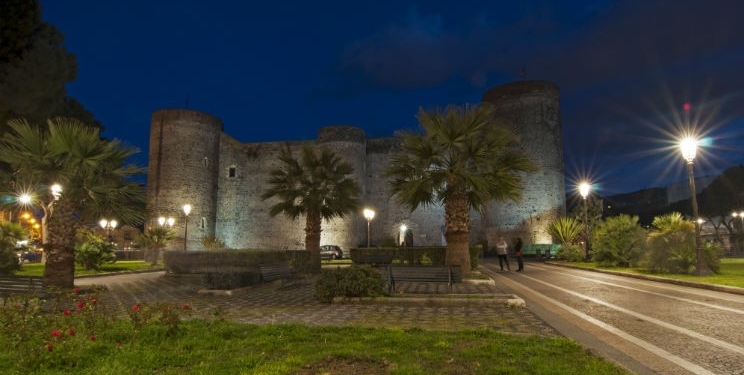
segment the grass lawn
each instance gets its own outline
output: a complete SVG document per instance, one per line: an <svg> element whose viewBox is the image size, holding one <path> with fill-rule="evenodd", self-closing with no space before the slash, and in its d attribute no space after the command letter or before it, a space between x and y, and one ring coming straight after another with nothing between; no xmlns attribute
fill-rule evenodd
<svg viewBox="0 0 744 375"><path fill-rule="evenodd" d="M134 271L141 271L153 269L162 269L162 266L151 267L150 262L141 261L117 261L113 263L104 264L100 270L88 270L76 265L75 271L75 275L93 275L117 272ZM43 276L44 268L44 263L24 263L20 271L15 272L15 275L20 276L34 276L39 277Z"/></svg>
<svg viewBox="0 0 744 375"><path fill-rule="evenodd" d="M638 268L602 267L598 266L596 263L586 262L570 263L573 265L586 268L604 269L619 272L626 272L636 274L650 275L665 278L695 282L731 286L744 288L744 258L722 258L719 273L707 276L662 274L652 273L644 269Z"/></svg>
<svg viewBox="0 0 744 375"><path fill-rule="evenodd" d="M129 322L122 320L111 324L107 330L98 333L92 342L85 333L49 337L46 343L39 341L40 349L27 353L28 357L18 358L17 354L7 350L0 352L0 373L8 375L23 374L124 374L128 375L147 374L321 374L334 375L357 374L464 374L628 374L624 370L588 353L577 344L567 339L532 336L510 336L491 330L438 331L415 329L343 327L312 327L301 325L251 325L214 321L190 321L181 323L175 331L155 321L136 329ZM3 347L10 347L7 339L0 338Z"/></svg>

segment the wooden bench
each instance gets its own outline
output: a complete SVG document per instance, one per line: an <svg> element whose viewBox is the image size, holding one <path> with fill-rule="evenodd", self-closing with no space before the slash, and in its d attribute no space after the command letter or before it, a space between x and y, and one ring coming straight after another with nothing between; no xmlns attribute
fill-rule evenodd
<svg viewBox="0 0 744 375"><path fill-rule="evenodd" d="M42 296L45 292L45 285L42 278L38 277L7 276L6 276L0 277L0 297L6 298L12 295L31 295Z"/></svg>
<svg viewBox="0 0 744 375"><path fill-rule="evenodd" d="M284 280L293 278L295 276L295 272L290 266L287 262L280 262L276 263L259 265L261 276L262 281L267 282L278 280Z"/></svg>
<svg viewBox="0 0 744 375"><path fill-rule="evenodd" d="M452 292L452 285L458 282L462 282L462 276L460 266L388 266L381 272L384 280L388 286L388 293L395 293L396 286L396 282L434 282L447 283L449 292Z"/></svg>

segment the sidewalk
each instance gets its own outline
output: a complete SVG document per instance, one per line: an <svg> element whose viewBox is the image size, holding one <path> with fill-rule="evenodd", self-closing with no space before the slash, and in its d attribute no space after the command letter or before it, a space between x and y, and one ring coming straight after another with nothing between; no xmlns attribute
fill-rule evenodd
<svg viewBox="0 0 744 375"><path fill-rule="evenodd" d="M454 294L468 296L454 300L446 292L447 286L434 283L401 283L398 288L399 296L368 301L344 302L325 304L318 301L313 297L314 283L312 279L305 279L283 287L279 282L247 287L230 295L222 294L198 293L204 286L199 276L186 276L168 275L162 272L155 272L80 278L75 280L77 286L104 285L110 290L103 295L102 302L115 314L124 316L133 304L144 303L170 302L189 305L196 316L210 319L217 312L229 320L242 323L263 324L298 323L312 325L355 325L373 327L391 327L453 330L486 328L512 334L534 334L546 336L560 336L555 330L524 307L508 307L504 298L491 298L506 294L497 285L465 282L454 285ZM420 296L418 298L399 298L403 296ZM420 298L422 296L432 296L437 298Z"/></svg>

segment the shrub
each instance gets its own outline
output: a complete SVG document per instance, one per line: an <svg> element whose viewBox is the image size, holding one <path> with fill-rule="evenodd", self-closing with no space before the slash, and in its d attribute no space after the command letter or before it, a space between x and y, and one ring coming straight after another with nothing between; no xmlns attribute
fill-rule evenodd
<svg viewBox="0 0 744 375"><path fill-rule="evenodd" d="M605 265L623 267L632 267L637 264L643 252L645 245L646 232L638 223L638 216L622 215L613 217L609 217L595 228L592 238L594 238L592 249L593 260L600 264Z"/></svg>
<svg viewBox="0 0 744 375"><path fill-rule="evenodd" d="M98 270L105 263L114 263L116 259L114 252L113 246L105 241L100 237L89 231L86 231L81 234L83 242L75 247L75 261L87 270Z"/></svg>
<svg viewBox="0 0 744 375"><path fill-rule="evenodd" d="M652 223L654 228L647 238L648 251L645 258L645 265L648 270L654 272L688 274L695 263L696 258L695 247L694 224L683 219L681 213L674 212L669 214L655 217Z"/></svg>
<svg viewBox="0 0 744 375"><path fill-rule="evenodd" d="M9 222L2 222L0 225L0 275L8 275L21 268L20 267L19 259L17 253L26 250L26 247L18 247L18 242L26 238L26 232L20 225Z"/></svg>
<svg viewBox="0 0 744 375"><path fill-rule="evenodd" d="M555 255L555 258L559 260L563 260L571 262L579 262L585 259L585 255L580 246L572 244L567 245L562 245Z"/></svg>
<svg viewBox="0 0 744 375"><path fill-rule="evenodd" d="M363 266L338 267L332 270L323 269L315 287L315 297L322 302L328 303L332 303L335 297L343 297L347 298L358 297L370 297L379 296L384 294L384 284L378 270L370 266L365 265Z"/></svg>

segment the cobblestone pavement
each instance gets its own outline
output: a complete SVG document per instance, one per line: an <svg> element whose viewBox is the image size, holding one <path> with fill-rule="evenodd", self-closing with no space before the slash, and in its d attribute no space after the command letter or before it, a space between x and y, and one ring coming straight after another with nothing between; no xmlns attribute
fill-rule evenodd
<svg viewBox="0 0 744 375"><path fill-rule="evenodd" d="M78 286L105 285L109 290L101 299L114 314L123 315L136 303L170 302L189 305L196 316L209 317L218 313L226 319L238 322L259 324L299 323L313 325L357 325L375 327L383 326L405 328L442 329L446 330L488 328L511 334L534 334L546 336L561 336L558 332L525 308L507 306L504 292L495 284L465 282L456 284L452 294L447 293L447 285L434 283L399 283L396 297L416 297L412 298L388 298L360 301L344 301L331 304L322 303L313 298L314 284L313 278L305 278L286 285L277 282L244 288L230 293L202 293L204 287L200 277L167 275L162 272L75 279Z"/></svg>

